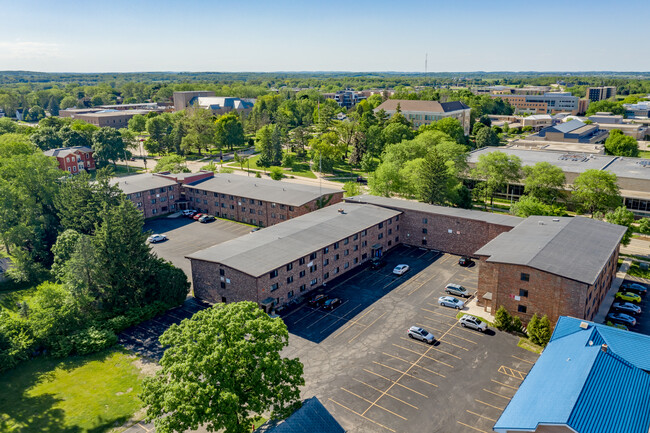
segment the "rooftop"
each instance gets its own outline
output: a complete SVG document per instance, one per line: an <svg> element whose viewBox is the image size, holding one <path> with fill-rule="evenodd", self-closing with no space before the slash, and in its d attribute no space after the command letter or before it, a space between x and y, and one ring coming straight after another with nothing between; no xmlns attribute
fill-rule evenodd
<svg viewBox="0 0 650 433"><path fill-rule="evenodd" d="M124 177L114 178L109 182L113 185L117 185L125 194L129 194L163 187L175 185L176 181L150 173L144 173Z"/></svg>
<svg viewBox="0 0 650 433"><path fill-rule="evenodd" d="M525 379L495 425L494 430L498 432L516 431L535 431L540 424L565 425L580 433L607 433L611 432L648 433L650 425L650 377L647 372L650 355L650 337L568 317L562 316L558 321L551 341Z"/></svg>
<svg viewBox="0 0 650 433"><path fill-rule="evenodd" d="M445 102L441 103L437 101L415 100L404 100L390 99L385 101L374 110L377 111L381 109L387 111L393 111L397 109L397 105L399 104L402 111L411 111L428 112L443 113L469 109L470 107L459 101Z"/></svg>
<svg viewBox="0 0 650 433"><path fill-rule="evenodd" d="M523 265L590 285L594 284L599 274L618 245L627 228L585 217L565 217L531 216L510 231L499 235L476 252L477 255L489 256L487 262Z"/></svg>
<svg viewBox="0 0 650 433"><path fill-rule="evenodd" d="M138 114L144 115L148 114L151 110L141 109L115 110L109 109L100 111L81 113L75 114L76 117L83 117L81 116L90 117L108 117L119 116L117 117L126 116L132 116Z"/></svg>
<svg viewBox="0 0 650 433"><path fill-rule="evenodd" d="M264 426L259 430L267 433L302 433L306 432L319 433L344 433L344 430L316 397L313 397L304 401L302 406L290 416L274 425Z"/></svg>
<svg viewBox="0 0 650 433"><path fill-rule="evenodd" d="M627 157L617 157L607 168L607 170L615 174L620 178L646 179L650 179L650 159L646 159Z"/></svg>
<svg viewBox="0 0 650 433"><path fill-rule="evenodd" d="M345 198L345 202L356 203L362 203L375 205L399 210L404 209L414 210L453 217L468 219L511 227L515 227L524 220L522 218L513 216L479 211L456 208L433 205L415 201L395 198L391 198L369 195L361 195L357 196Z"/></svg>
<svg viewBox="0 0 650 433"><path fill-rule="evenodd" d="M186 258L219 263L252 276L258 277L343 239L400 214L401 212L369 205L339 203L261 230L191 254ZM338 209L344 209L342 214Z"/></svg>
<svg viewBox="0 0 650 433"><path fill-rule="evenodd" d="M46 156L63 157L68 155L73 154L78 151L81 152L95 152L91 148L84 146L76 146L72 147L68 147L47 150L42 153Z"/></svg>
<svg viewBox="0 0 650 433"><path fill-rule="evenodd" d="M300 206L320 197L334 193L338 193L342 191L314 186L274 180L257 178L225 173L218 173L211 178L185 185L188 187L197 189L266 201L294 206Z"/></svg>
<svg viewBox="0 0 650 433"><path fill-rule="evenodd" d="M498 151L511 155L515 155L521 159L522 165L527 166L533 165L539 162L547 162L560 168L565 172L576 173L581 173L589 169L595 169L600 170L609 169L608 165L617 158L616 156L588 154L577 151L573 151L569 152L529 150L498 147L486 147L470 152L468 161L471 165L477 162L480 155Z"/></svg>

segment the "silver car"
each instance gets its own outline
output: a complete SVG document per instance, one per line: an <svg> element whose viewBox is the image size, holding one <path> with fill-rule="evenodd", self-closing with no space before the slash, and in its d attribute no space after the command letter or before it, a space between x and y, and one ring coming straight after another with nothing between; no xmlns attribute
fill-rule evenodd
<svg viewBox="0 0 650 433"><path fill-rule="evenodd" d="M435 341L433 334L430 333L422 328L417 327L412 325L407 332L408 336L411 338L420 340L425 342L432 345Z"/></svg>
<svg viewBox="0 0 650 433"><path fill-rule="evenodd" d="M628 302L617 302L612 305L612 307L616 310L629 314L639 314L642 312L641 307L632 303Z"/></svg>
<svg viewBox="0 0 650 433"><path fill-rule="evenodd" d="M461 326L477 330L480 332L483 332L487 330L487 324L478 318L470 315L463 315L459 320Z"/></svg>
<svg viewBox="0 0 650 433"><path fill-rule="evenodd" d="M445 288L445 292L448 294L453 295L464 297L469 297L470 295L469 291L467 289L460 285L456 284L447 284Z"/></svg>
<svg viewBox="0 0 650 433"><path fill-rule="evenodd" d="M438 301L441 306L445 306L453 308L460 310L464 307L464 302L459 300L459 299L449 296L441 296Z"/></svg>

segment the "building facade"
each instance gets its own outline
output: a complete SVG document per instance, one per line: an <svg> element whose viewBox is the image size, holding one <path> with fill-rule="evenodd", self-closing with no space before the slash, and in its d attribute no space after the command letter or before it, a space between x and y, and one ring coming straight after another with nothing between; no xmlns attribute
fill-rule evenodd
<svg viewBox="0 0 650 433"><path fill-rule="evenodd" d="M650 118L650 101L644 101L634 104L622 104L625 109L625 117L629 119L634 118L646 119Z"/></svg>
<svg viewBox="0 0 650 433"><path fill-rule="evenodd" d="M178 210L177 200L180 198L180 186L175 180L149 173L140 174L113 179L111 183L118 186L137 209L141 211L146 219L159 216L174 212Z"/></svg>
<svg viewBox="0 0 650 433"><path fill-rule="evenodd" d="M373 110L376 113L383 109L390 116L394 115L398 110L398 106L401 113L417 128L423 125L427 125L442 119L450 117L458 120L463 128L465 135L469 135L471 126L470 121L470 114L471 108L460 101L446 102L415 100L402 100L390 99L385 101Z"/></svg>
<svg viewBox="0 0 650 433"><path fill-rule="evenodd" d="M137 114L145 115L152 111L143 109L110 109L100 110L96 109L73 109L60 111L60 117L76 119L89 123L98 127L111 127L117 129L128 127L128 121Z"/></svg>
<svg viewBox="0 0 650 433"><path fill-rule="evenodd" d="M210 91L179 91L173 93L173 99L174 111L178 111L183 110L188 107L199 97L214 97L216 92Z"/></svg>
<svg viewBox="0 0 650 433"><path fill-rule="evenodd" d="M83 171L89 171L97 169L95 163L93 156L94 151L90 148L83 146L76 146L74 147L70 147L54 149L44 151L44 155L56 158L59 164L60 169L71 174L77 174Z"/></svg>
<svg viewBox="0 0 650 433"><path fill-rule="evenodd" d="M492 98L500 98L508 101L515 109L515 114L554 114L562 112L568 112L574 115L581 113L583 108L587 108L580 105L579 98L568 93L560 92L550 92L542 95L493 95Z"/></svg>
<svg viewBox="0 0 650 433"><path fill-rule="evenodd" d="M616 96L616 87L612 86L606 86L602 87L591 87L586 89L586 98L590 101L595 102L612 98Z"/></svg>
<svg viewBox="0 0 650 433"><path fill-rule="evenodd" d="M344 108L349 109L353 107L362 100L366 99L366 97L363 93L355 91L351 89L346 89L332 93L324 93L323 96L329 99L335 100L340 106Z"/></svg>

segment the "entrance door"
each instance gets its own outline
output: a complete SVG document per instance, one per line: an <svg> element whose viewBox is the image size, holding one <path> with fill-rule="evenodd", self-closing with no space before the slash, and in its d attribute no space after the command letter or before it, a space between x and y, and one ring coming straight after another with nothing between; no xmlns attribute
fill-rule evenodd
<svg viewBox="0 0 650 433"><path fill-rule="evenodd" d="M371 257L374 258L379 258L382 256L383 252L383 247L381 246L376 246L378 247L373 246L371 250Z"/></svg>

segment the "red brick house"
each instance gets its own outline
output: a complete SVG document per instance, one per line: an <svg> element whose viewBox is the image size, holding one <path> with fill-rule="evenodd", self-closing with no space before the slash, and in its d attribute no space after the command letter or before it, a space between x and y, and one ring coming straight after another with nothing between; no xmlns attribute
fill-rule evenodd
<svg viewBox="0 0 650 433"><path fill-rule="evenodd" d="M56 157L59 164L59 168L72 174L77 174L84 170L86 171L95 170L96 168L95 162L93 156L94 151L90 148L83 146L75 146L48 150L43 153L47 156Z"/></svg>

